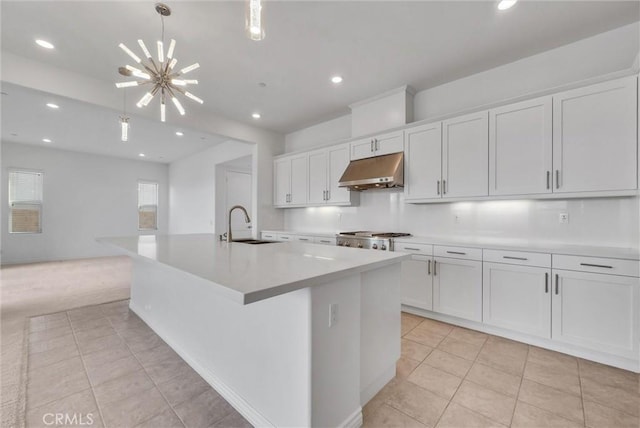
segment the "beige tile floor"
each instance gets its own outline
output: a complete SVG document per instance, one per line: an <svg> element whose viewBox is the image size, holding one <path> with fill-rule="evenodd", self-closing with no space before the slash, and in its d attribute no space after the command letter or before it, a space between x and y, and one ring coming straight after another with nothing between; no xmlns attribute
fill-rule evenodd
<svg viewBox="0 0 640 428"><path fill-rule="evenodd" d="M364 426L369 427L545 427L640 428L640 388L637 374L490 335L403 313L402 318L402 356L397 365L397 376L364 408Z"/></svg>
<svg viewBox="0 0 640 428"><path fill-rule="evenodd" d="M64 413L92 419L94 427L122 428L127 427L227 427L242 428L252 426L238 413L139 318L128 307L128 300L119 301L31 318L29 324L26 422L28 427L45 427L51 420L50 413Z"/></svg>

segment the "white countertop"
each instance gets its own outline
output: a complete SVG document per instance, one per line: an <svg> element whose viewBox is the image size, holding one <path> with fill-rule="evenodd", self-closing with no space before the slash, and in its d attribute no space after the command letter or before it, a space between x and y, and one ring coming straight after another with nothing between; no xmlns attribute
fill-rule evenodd
<svg viewBox="0 0 640 428"><path fill-rule="evenodd" d="M157 235L104 238L98 238L99 242L113 246L131 256L148 260L173 268L208 281L222 294L241 304L247 304L311 286L325 283L344 276L374 269L402 261L410 256L398 253L356 249L296 242L282 242L257 245L221 242L212 234L194 234L190 235Z"/></svg>
<svg viewBox="0 0 640 428"><path fill-rule="evenodd" d="M316 232L300 231L284 230L270 229L266 229L261 231L263 232L281 234L302 235L307 236L322 237L335 238L337 232L332 233L324 232Z"/></svg>
<svg viewBox="0 0 640 428"><path fill-rule="evenodd" d="M569 245L557 243L511 239L489 238L460 238L438 237L424 237L412 236L408 237L395 238L395 242L416 243L449 246L456 246L488 249L518 251L537 252L565 255L613 258L636 260L640 260L640 250L633 248L577 245Z"/></svg>

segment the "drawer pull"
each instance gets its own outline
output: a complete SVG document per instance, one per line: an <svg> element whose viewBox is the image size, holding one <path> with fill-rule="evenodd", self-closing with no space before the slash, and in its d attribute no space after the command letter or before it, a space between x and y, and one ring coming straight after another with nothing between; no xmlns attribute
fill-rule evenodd
<svg viewBox="0 0 640 428"><path fill-rule="evenodd" d="M282 236L281 239L285 239L286 240L290 239L290 237Z"/></svg>
<svg viewBox="0 0 640 428"><path fill-rule="evenodd" d="M433 265L433 276L436 276L437 274L436 268L437 264L437 262L438 261L434 260Z"/></svg>
<svg viewBox="0 0 640 428"><path fill-rule="evenodd" d="M612 266L595 264L585 263L580 263L581 266L590 267L605 268L610 269L614 268Z"/></svg>
<svg viewBox="0 0 640 428"><path fill-rule="evenodd" d="M297 238L301 241L309 241L309 238Z"/></svg>
<svg viewBox="0 0 640 428"><path fill-rule="evenodd" d="M327 240L321 240L318 242L325 243L331 243L331 241Z"/></svg>
<svg viewBox="0 0 640 428"><path fill-rule="evenodd" d="M466 255L466 253L464 252L450 251L446 251L446 253L451 254L462 255Z"/></svg>
<svg viewBox="0 0 640 428"><path fill-rule="evenodd" d="M555 277L555 294L558 295L559 293L559 274L556 274Z"/></svg>
<svg viewBox="0 0 640 428"><path fill-rule="evenodd" d="M509 259L516 260L527 261L528 259L523 257L505 256L502 257L505 259Z"/></svg>
<svg viewBox="0 0 640 428"><path fill-rule="evenodd" d="M550 189L550 171L546 171L546 189Z"/></svg>
<svg viewBox="0 0 640 428"><path fill-rule="evenodd" d="M438 179L437 184L437 194L440 195L440 182Z"/></svg>
<svg viewBox="0 0 640 428"><path fill-rule="evenodd" d="M545 293L546 295L549 291L549 286L548 282L549 278L549 274L547 273L545 273Z"/></svg>
<svg viewBox="0 0 640 428"><path fill-rule="evenodd" d="M556 172L555 176L556 180L556 189L559 189L560 187L560 171L558 170L554 171Z"/></svg>
<svg viewBox="0 0 640 428"><path fill-rule="evenodd" d="M431 275L431 260L428 260L428 275Z"/></svg>
<svg viewBox="0 0 640 428"><path fill-rule="evenodd" d="M420 249L416 248L408 247L404 247L405 250L418 251L420 251Z"/></svg>

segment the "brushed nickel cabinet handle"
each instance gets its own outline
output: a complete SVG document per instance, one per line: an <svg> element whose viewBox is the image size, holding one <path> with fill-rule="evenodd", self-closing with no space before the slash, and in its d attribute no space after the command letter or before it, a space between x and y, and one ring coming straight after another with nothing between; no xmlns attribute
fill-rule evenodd
<svg viewBox="0 0 640 428"><path fill-rule="evenodd" d="M328 202L331 198L330 190L327 190L327 200Z"/></svg>
<svg viewBox="0 0 640 428"><path fill-rule="evenodd" d="M556 170L555 179L556 185L556 189L559 189L560 185L559 182L560 178L559 177L560 171L558 170Z"/></svg>
<svg viewBox="0 0 640 428"><path fill-rule="evenodd" d="M437 184L437 194L440 195L440 182L438 179Z"/></svg>
<svg viewBox="0 0 640 428"><path fill-rule="evenodd" d="M465 252L451 251L447 251L445 252L449 254L466 255L466 253Z"/></svg>
<svg viewBox="0 0 640 428"><path fill-rule="evenodd" d="M434 260L433 267L433 276L436 276L437 274L437 262L438 261Z"/></svg>
<svg viewBox="0 0 640 428"><path fill-rule="evenodd" d="M507 256L503 256L504 259L509 259L525 261L529 259L521 257Z"/></svg>
<svg viewBox="0 0 640 428"><path fill-rule="evenodd" d="M590 267L604 268L611 269L613 268L613 266L605 265L594 264L584 263L580 263L581 266Z"/></svg>
<svg viewBox="0 0 640 428"><path fill-rule="evenodd" d="M428 275L431 275L431 260L428 260Z"/></svg>
<svg viewBox="0 0 640 428"><path fill-rule="evenodd" d="M442 180L442 191L443 195L447 193L446 186L446 180Z"/></svg>
<svg viewBox="0 0 640 428"><path fill-rule="evenodd" d="M318 242L325 243L331 243L331 241L327 240L321 240Z"/></svg>
<svg viewBox="0 0 640 428"><path fill-rule="evenodd" d="M374 143L373 138L370 143L370 151L373 152L374 150Z"/></svg>
<svg viewBox="0 0 640 428"><path fill-rule="evenodd" d="M420 249L416 248L408 247L404 247L404 249L414 251L420 251Z"/></svg>
<svg viewBox="0 0 640 428"><path fill-rule="evenodd" d="M548 285L549 274L547 273L545 273L545 293L546 295L549 291L549 283Z"/></svg>
<svg viewBox="0 0 640 428"><path fill-rule="evenodd" d="M555 277L555 294L558 295L559 293L559 274L556 274Z"/></svg>
<svg viewBox="0 0 640 428"><path fill-rule="evenodd" d="M376 151L380 150L379 143L378 139L375 139L375 147Z"/></svg>
<svg viewBox="0 0 640 428"><path fill-rule="evenodd" d="M550 171L546 171L546 189L550 189Z"/></svg>
<svg viewBox="0 0 640 428"><path fill-rule="evenodd" d="M309 241L309 238L299 238L300 241Z"/></svg>

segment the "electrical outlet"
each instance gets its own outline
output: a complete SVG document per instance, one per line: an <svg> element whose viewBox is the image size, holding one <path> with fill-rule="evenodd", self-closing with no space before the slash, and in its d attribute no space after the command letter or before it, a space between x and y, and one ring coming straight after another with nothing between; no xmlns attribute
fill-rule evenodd
<svg viewBox="0 0 640 428"><path fill-rule="evenodd" d="M453 215L454 219L454 223L458 224L459 222L460 224L460 216L459 214L455 214Z"/></svg>
<svg viewBox="0 0 640 428"><path fill-rule="evenodd" d="M569 214L564 212L559 214L559 223L564 224L569 223Z"/></svg>
<svg viewBox="0 0 640 428"><path fill-rule="evenodd" d="M337 323L338 319L338 305L339 304L335 303L334 304L330 304L329 319L329 327L331 327Z"/></svg>

